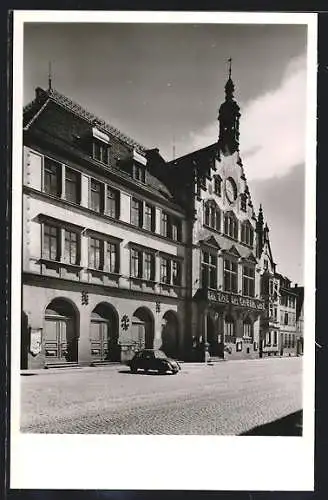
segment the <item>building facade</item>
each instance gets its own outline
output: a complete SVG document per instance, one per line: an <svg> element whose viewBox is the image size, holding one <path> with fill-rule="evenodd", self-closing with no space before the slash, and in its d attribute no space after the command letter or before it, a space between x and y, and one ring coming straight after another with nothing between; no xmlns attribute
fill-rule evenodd
<svg viewBox="0 0 328 500"><path fill-rule="evenodd" d="M181 357L184 347L183 326L185 322L184 298L186 277L184 268L186 231L184 214L165 185L151 173L145 149L116 130L111 128L54 90L37 90L35 99L24 111L23 264L22 367L36 368L61 364L76 364L87 365L111 361L123 361L131 357L134 351L143 347L160 347L170 356Z"/></svg>
<svg viewBox="0 0 328 500"><path fill-rule="evenodd" d="M262 207L256 216L239 149L239 133L240 109L234 97L234 85L230 73L225 88L225 102L220 106L218 140L209 146L169 162L164 160L157 149L147 149L50 87L46 90L38 88L33 102L24 108L23 209L23 290L21 347L21 367L26 368L96 364L127 361L140 348L160 348L170 357L198 361L284 355L296 352L295 316L296 306L292 300L297 294L276 270L271 251L268 225L264 225Z"/></svg>

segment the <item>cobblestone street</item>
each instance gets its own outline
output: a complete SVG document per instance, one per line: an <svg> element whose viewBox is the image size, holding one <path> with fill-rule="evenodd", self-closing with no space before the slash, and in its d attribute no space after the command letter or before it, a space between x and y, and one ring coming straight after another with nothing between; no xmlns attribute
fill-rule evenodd
<svg viewBox="0 0 328 500"><path fill-rule="evenodd" d="M119 365L108 367L88 368L53 372L39 371L21 376L22 391L21 428L22 432L43 433L142 434L241 434L255 427L268 423L302 409L302 389L301 384L302 358L276 358L241 361L220 362L211 366L183 364L179 375L131 374L127 367Z"/></svg>

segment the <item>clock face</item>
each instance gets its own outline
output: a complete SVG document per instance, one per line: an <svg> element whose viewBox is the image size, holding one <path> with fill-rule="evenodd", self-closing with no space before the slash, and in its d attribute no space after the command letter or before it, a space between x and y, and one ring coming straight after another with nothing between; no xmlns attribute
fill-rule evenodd
<svg viewBox="0 0 328 500"><path fill-rule="evenodd" d="M226 195L229 202L232 203L236 200L237 194L237 188L235 183L233 179L232 178L228 178L227 180L226 178L225 187Z"/></svg>

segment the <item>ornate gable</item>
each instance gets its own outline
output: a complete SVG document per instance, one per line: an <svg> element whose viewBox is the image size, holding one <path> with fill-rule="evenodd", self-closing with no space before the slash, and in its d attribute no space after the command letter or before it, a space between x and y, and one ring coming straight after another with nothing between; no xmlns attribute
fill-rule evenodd
<svg viewBox="0 0 328 500"><path fill-rule="evenodd" d="M222 248L220 246L219 244L215 238L214 236L211 236L207 238L199 241L200 244L203 245L209 246L214 248L218 250Z"/></svg>

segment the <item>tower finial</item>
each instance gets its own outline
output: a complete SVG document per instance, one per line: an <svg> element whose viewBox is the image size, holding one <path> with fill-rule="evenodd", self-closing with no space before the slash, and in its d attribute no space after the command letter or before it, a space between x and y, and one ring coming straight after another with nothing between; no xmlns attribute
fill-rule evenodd
<svg viewBox="0 0 328 500"><path fill-rule="evenodd" d="M228 60L229 66L229 79L231 79L231 70L232 64L232 60L231 56Z"/></svg>
<svg viewBox="0 0 328 500"><path fill-rule="evenodd" d="M52 72L51 61L49 61L48 66L48 90L51 90L52 88Z"/></svg>

